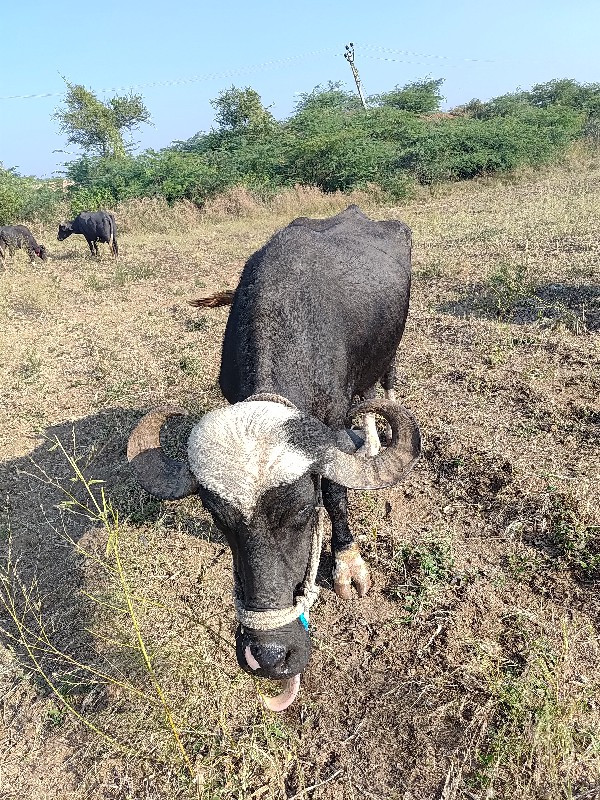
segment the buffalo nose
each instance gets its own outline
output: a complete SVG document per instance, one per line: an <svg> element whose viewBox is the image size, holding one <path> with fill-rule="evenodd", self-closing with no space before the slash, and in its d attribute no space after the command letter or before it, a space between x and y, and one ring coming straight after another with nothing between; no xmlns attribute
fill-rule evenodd
<svg viewBox="0 0 600 800"><path fill-rule="evenodd" d="M286 649L283 645L275 643L270 643L262 644L252 643L250 647L251 653L259 664L261 668L269 670L275 669L281 667L285 664L287 653Z"/></svg>

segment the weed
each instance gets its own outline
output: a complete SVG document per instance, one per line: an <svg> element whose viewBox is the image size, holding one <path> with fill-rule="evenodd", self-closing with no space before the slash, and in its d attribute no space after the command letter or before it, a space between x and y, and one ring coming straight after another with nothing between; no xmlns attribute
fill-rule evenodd
<svg viewBox="0 0 600 800"><path fill-rule="evenodd" d="M110 383L104 379L98 392L95 397L95 404L98 408L107 406L116 403L123 402L129 398L138 384L136 378L129 378L120 380L114 383Z"/></svg>
<svg viewBox="0 0 600 800"><path fill-rule="evenodd" d="M58 706L54 703L51 703L47 709L47 717L49 721L53 727L57 727L61 726L64 722L66 718L66 713L64 705L62 706Z"/></svg>
<svg viewBox="0 0 600 800"><path fill-rule="evenodd" d="M108 287L108 283L100 278L97 274L92 273L85 276L83 283L84 287L96 291L100 292L106 290Z"/></svg>
<svg viewBox="0 0 600 800"><path fill-rule="evenodd" d="M185 329L188 331L206 331L208 326L207 322L205 317L200 317L196 319L190 317L185 320Z"/></svg>
<svg viewBox="0 0 600 800"><path fill-rule="evenodd" d="M154 277L157 272L156 265L147 262L127 263L119 261L115 267L113 282L115 286L124 286L125 284L132 283Z"/></svg>
<svg viewBox="0 0 600 800"><path fill-rule="evenodd" d="M524 301L531 293L533 288L530 278L527 264L524 260L518 263L500 263L488 278L488 296L493 310L499 318L505 319L517 304Z"/></svg>
<svg viewBox="0 0 600 800"><path fill-rule="evenodd" d="M18 374L24 383L32 383L40 377L42 365L42 358L33 350L28 350L25 355L24 359L18 370Z"/></svg>
<svg viewBox="0 0 600 800"><path fill-rule="evenodd" d="M524 548L515 550L507 555L506 562L507 573L515 580L519 581L529 579L538 568L539 564L534 555L528 549Z"/></svg>
<svg viewBox="0 0 600 800"><path fill-rule="evenodd" d="M510 658L493 659L488 653L482 656L494 710L486 741L478 754L478 762L467 782L471 787L487 789L486 797L494 797L499 789L512 782L515 796L560 796L546 791L551 787L562 788L561 797L572 797L574 768L578 753L584 752L590 746L598 750L600 738L582 723L592 698L591 690L565 691L568 644L565 634L562 652L556 653L543 638L535 637L528 641L523 664Z"/></svg>
<svg viewBox="0 0 600 800"><path fill-rule="evenodd" d="M75 458L67 453L59 439L54 444L62 453L73 473L72 483L67 488L55 483L53 478L43 474L44 478L63 492L65 497L63 507L78 515L83 515L93 522L101 525L107 535L106 556L111 561L101 562L103 567L117 577L120 584L122 600L128 613L137 647L178 751L192 778L194 771L184 746L169 703L157 678L150 653L141 631L136 606L138 599L132 594L120 550L119 539L121 527L118 514L105 493L100 481L86 479ZM45 671L41 654L47 650L54 650L56 655L64 659L74 661L66 653L57 651L47 633L43 618L39 615L40 603L35 596L35 586L26 587L19 578L16 567L9 558L6 567L0 575L0 600L17 633L8 635L15 643L25 649L36 671L54 695L59 704L56 708L50 707L49 716L54 723L63 721L65 712L69 712L108 742L122 750L129 751L129 747L110 734L100 729L76 709L67 696L56 684L54 676ZM146 696L134 687L109 675L101 673L89 665L73 662L79 667L95 678L139 695L152 704L156 702L154 698ZM33 623L19 609L18 594L24 599L24 609L38 610ZM74 494L76 484L84 489L86 503Z"/></svg>
<svg viewBox="0 0 600 800"><path fill-rule="evenodd" d="M425 281L435 280L443 277L445 271L442 262L438 259L433 258L430 262L425 264L415 271L416 276Z"/></svg>
<svg viewBox="0 0 600 800"><path fill-rule="evenodd" d="M186 354L181 357L179 361L179 366L182 372L189 376L198 376L203 374L203 364L202 359L197 356L190 354Z"/></svg>
<svg viewBox="0 0 600 800"><path fill-rule="evenodd" d="M574 568L586 579L594 579L600 577L600 524L596 521L591 520L569 496L557 491L552 491L547 495L548 505L548 531L550 539L570 566Z"/></svg>
<svg viewBox="0 0 600 800"><path fill-rule="evenodd" d="M397 587L395 592L398 597L403 600L405 615L401 620L406 624L412 624L423 611L431 606L440 587L451 579L454 560L450 543L445 539L434 539L417 545L406 545L401 548L396 557L396 569L404 574L404 583Z"/></svg>

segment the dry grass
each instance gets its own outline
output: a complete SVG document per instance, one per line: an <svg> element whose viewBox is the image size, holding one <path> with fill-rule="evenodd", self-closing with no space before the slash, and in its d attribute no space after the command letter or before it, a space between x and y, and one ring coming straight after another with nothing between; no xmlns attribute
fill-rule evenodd
<svg viewBox="0 0 600 800"><path fill-rule="evenodd" d="M328 194L313 186L295 185L297 186L282 189L272 196L264 198L244 186L236 186L208 200L203 207L202 213L209 219L221 219L225 217L251 217L281 215L294 217L298 214L328 216L336 213L353 203L367 208L381 202L382 195L379 187L374 186L367 190L355 190L347 195L338 191Z"/></svg>
<svg viewBox="0 0 600 800"><path fill-rule="evenodd" d="M399 391L422 424L425 457L405 485L383 493L351 493L352 524L373 570L374 588L368 598L343 603L330 592L328 553L322 559L322 596L314 614L314 651L299 700L281 717L261 711L254 682L234 664L230 553L196 501L159 504L135 487L125 463L123 443L142 410L165 400L188 406L196 416L222 402L216 383L226 309L196 313L187 299L234 285L245 258L294 215L334 213L349 201L301 189L265 204L237 190L201 215L189 207L166 208L154 200L119 209L121 259L90 259L84 240L53 244L47 265L33 266L20 254L0 276L0 437L2 502L0 594L6 607L0 614L0 795L4 798L170 798L342 798L583 800L600 796L599 636L600 264L600 162L581 153L576 161L541 173L456 185L396 208L375 206L371 198L354 199L380 217L401 217L413 227L415 276L410 318L399 358ZM174 428L169 437L175 452L186 436ZM51 230L35 232L48 244L56 238Z"/></svg>

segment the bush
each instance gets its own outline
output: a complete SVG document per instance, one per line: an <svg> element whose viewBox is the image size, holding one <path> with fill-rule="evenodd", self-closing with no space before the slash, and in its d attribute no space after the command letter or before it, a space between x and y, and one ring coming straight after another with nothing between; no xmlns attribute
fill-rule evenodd
<svg viewBox="0 0 600 800"><path fill-rule="evenodd" d="M449 180L459 180L528 165L535 166L559 158L571 141L583 135L599 140L600 84L581 84L567 79L534 86L531 91L519 91L484 102L475 99L456 111L455 115L431 114L441 107L440 78L411 83L370 98L371 107L365 111L354 93L335 82L301 95L293 114L287 121L277 122L251 87L223 91L213 104L217 112L217 128L159 151L148 150L135 157L127 154L109 158L84 156L66 165L66 175L74 182L68 195L71 213L108 207L142 198L159 198L172 205L183 200L201 208L214 196L241 198L239 187L244 187L252 201L267 202L277 193L300 184L328 192L372 191L375 186L380 196L399 201L412 193L416 182L427 185ZM63 200L49 183L22 178L7 170L0 170L0 222L31 218L52 219Z"/></svg>
<svg viewBox="0 0 600 800"><path fill-rule="evenodd" d="M398 167L412 172L421 183L429 184L441 181L465 179L494 172L510 170L525 165L537 166L555 159L582 131L584 122L582 115L563 109L529 109L520 113L491 119L463 118L451 118L434 121L407 147L398 162Z"/></svg>
<svg viewBox="0 0 600 800"><path fill-rule="evenodd" d="M380 106L386 106L418 114L431 113L439 110L443 99L440 89L444 79L432 79L421 81L413 82L401 87L397 85L391 92L384 93L370 97L369 100Z"/></svg>
<svg viewBox="0 0 600 800"><path fill-rule="evenodd" d="M18 175L12 170L8 170L0 167L0 225L14 224L23 221L53 222L62 214L64 199L60 187L54 182L22 177Z"/></svg>

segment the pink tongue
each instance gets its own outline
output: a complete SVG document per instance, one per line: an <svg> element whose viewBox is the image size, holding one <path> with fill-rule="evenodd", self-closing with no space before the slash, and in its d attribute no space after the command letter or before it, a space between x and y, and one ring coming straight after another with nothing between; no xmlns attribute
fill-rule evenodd
<svg viewBox="0 0 600 800"><path fill-rule="evenodd" d="M300 673L281 682L283 691L278 695L274 697L266 697L261 695L261 699L265 707L270 710L279 712L288 708L294 701L298 693L300 685ZM246 646L244 653L245 657L248 664L252 670L257 670L260 666L250 650L250 646Z"/></svg>
<svg viewBox="0 0 600 800"><path fill-rule="evenodd" d="M282 684L283 691L278 695L274 697L268 697L262 696L262 701L266 708L279 712L288 708L294 701L298 693L300 685L300 674L296 675L283 681Z"/></svg>

